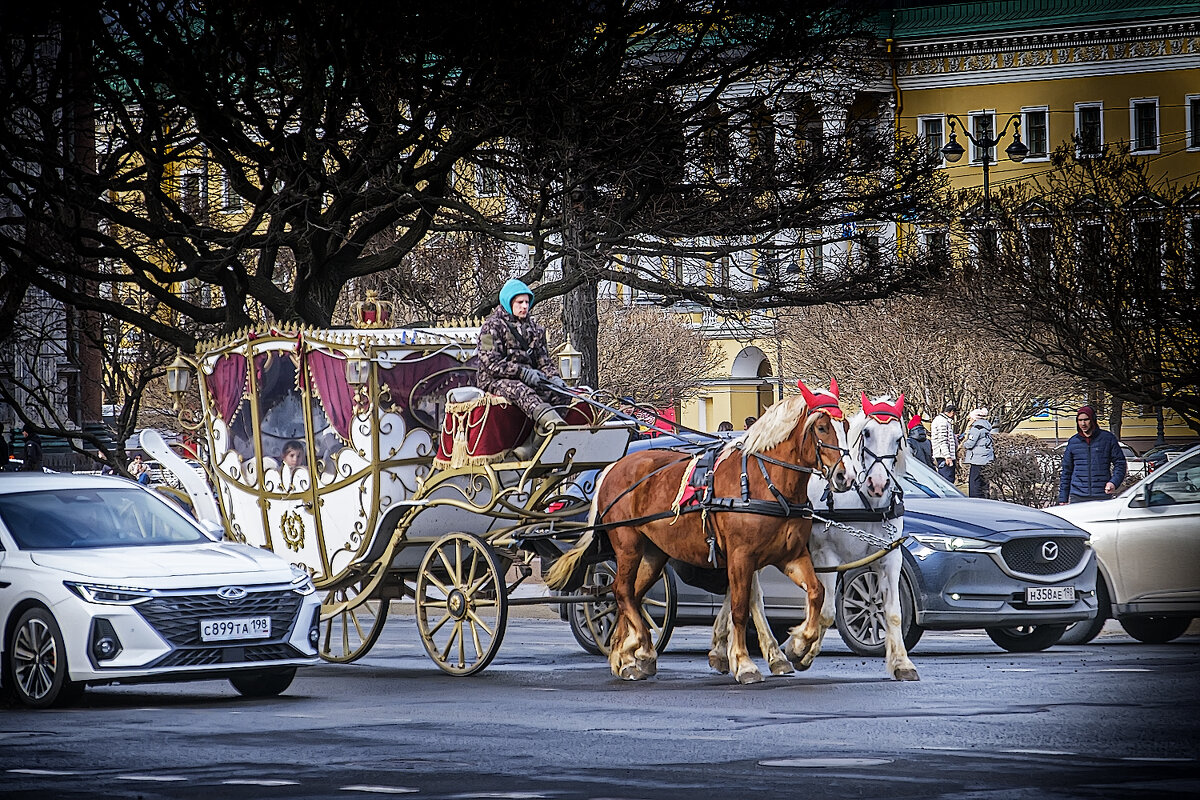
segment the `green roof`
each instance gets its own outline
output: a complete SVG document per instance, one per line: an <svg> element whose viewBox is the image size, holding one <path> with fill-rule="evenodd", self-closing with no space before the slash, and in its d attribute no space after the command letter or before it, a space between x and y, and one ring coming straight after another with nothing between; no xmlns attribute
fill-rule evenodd
<svg viewBox="0 0 1200 800"><path fill-rule="evenodd" d="M1114 23L1200 15L1200 0L1001 0L990 2L970 2L944 3L898 0L880 14L880 35L899 40L949 35L1016 32L1041 28Z"/></svg>

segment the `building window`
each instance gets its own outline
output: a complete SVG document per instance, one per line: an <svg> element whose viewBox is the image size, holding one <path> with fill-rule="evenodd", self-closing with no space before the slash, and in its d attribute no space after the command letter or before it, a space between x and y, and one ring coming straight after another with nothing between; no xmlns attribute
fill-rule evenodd
<svg viewBox="0 0 1200 800"><path fill-rule="evenodd" d="M1138 153L1157 153L1159 149L1159 142L1158 131L1159 127L1157 98L1131 100L1130 116L1131 136L1131 150Z"/></svg>
<svg viewBox="0 0 1200 800"><path fill-rule="evenodd" d="M981 141L985 138L990 139L995 135L995 111L983 111L981 112L971 112L970 116L971 132L976 139ZM989 162L995 163L995 147L980 148L972 141L971 146L971 163L983 163L985 156Z"/></svg>
<svg viewBox="0 0 1200 800"><path fill-rule="evenodd" d="M939 259L946 259L949 255L949 239L948 234L944 231L931 231L923 233L923 239L926 251L932 256Z"/></svg>
<svg viewBox="0 0 1200 800"><path fill-rule="evenodd" d="M494 171L477 166L475 170L477 192L479 196L495 196L499 194L499 181L498 176Z"/></svg>
<svg viewBox="0 0 1200 800"><path fill-rule="evenodd" d="M940 116L919 118L919 135L931 157L940 165L943 161L941 150L945 143L944 126L944 119Z"/></svg>
<svg viewBox="0 0 1200 800"><path fill-rule="evenodd" d="M808 276L810 280L816 280L822 277L824 267L823 256L823 244L817 243L805 248L805 255L807 263L807 268Z"/></svg>
<svg viewBox="0 0 1200 800"><path fill-rule="evenodd" d="M1163 237L1161 220L1156 219L1143 219L1134 224L1134 254L1135 272L1141 273L1145 279L1145 289L1152 292L1156 289L1165 287L1163 271L1162 252Z"/></svg>
<svg viewBox="0 0 1200 800"><path fill-rule="evenodd" d="M1046 279L1054 276L1053 244L1053 228L1043 225L1029 226L1028 233L1028 253L1029 265L1034 279Z"/></svg>
<svg viewBox="0 0 1200 800"><path fill-rule="evenodd" d="M1022 108L1022 131L1025 145L1029 148L1028 160L1047 158L1049 149L1048 108L1044 107Z"/></svg>
<svg viewBox="0 0 1200 800"><path fill-rule="evenodd" d="M1187 149L1192 150L1200 150L1200 95L1188 95L1185 99L1187 130Z"/></svg>
<svg viewBox="0 0 1200 800"><path fill-rule="evenodd" d="M1082 155L1100 155L1104 141L1102 118L1102 105L1098 103L1077 103L1075 107L1076 136L1078 143L1078 152Z"/></svg>
<svg viewBox="0 0 1200 800"><path fill-rule="evenodd" d="M722 179L729 176L733 153L728 119L719 110L714 108L707 113L702 137L703 149L703 159L712 177Z"/></svg>
<svg viewBox="0 0 1200 800"><path fill-rule="evenodd" d="M1185 259L1184 282L1187 289L1193 290L1200 286L1200 216L1193 216L1188 221Z"/></svg>
<svg viewBox="0 0 1200 800"><path fill-rule="evenodd" d="M873 271L879 268L881 260L881 248L880 237L876 235L864 235L859 241L860 257L862 265Z"/></svg>

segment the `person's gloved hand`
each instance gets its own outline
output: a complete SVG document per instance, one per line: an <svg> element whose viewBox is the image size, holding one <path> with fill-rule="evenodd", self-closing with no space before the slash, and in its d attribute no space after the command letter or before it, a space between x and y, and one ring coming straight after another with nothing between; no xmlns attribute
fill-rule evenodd
<svg viewBox="0 0 1200 800"><path fill-rule="evenodd" d="M545 380L545 376L541 371L531 367L521 366L520 378L522 382L531 387L536 388Z"/></svg>
<svg viewBox="0 0 1200 800"><path fill-rule="evenodd" d="M552 376L546 376L546 381L553 386L564 391L570 391L564 380L559 375L554 375Z"/></svg>

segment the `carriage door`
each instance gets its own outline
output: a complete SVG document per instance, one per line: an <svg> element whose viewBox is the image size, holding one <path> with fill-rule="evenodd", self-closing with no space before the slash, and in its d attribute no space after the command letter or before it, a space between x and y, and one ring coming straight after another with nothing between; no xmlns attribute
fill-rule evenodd
<svg viewBox="0 0 1200 800"><path fill-rule="evenodd" d="M307 567L318 581L327 574L327 564L321 543L313 465L318 463L311 419L309 382L300 379L299 355L293 347L260 352L255 357L259 442L261 463L259 486L261 507L272 550L289 561Z"/></svg>

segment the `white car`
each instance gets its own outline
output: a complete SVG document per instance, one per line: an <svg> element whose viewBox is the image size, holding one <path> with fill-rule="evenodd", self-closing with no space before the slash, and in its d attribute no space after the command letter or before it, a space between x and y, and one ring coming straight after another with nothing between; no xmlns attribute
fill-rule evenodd
<svg viewBox="0 0 1200 800"><path fill-rule="evenodd" d="M1200 617L1200 447L1195 447L1173 461L1169 461L1123 493L1111 499L1054 507L1046 510L1088 531L1099 561L1100 575L1097 581L1098 613L1093 620L1076 624L1063 636L1064 643L1083 644L1096 637L1107 618L1116 618L1129 635L1146 643L1164 643L1183 635L1193 618Z"/></svg>
<svg viewBox="0 0 1200 800"><path fill-rule="evenodd" d="M244 696L272 696L286 690L299 666L316 663L320 602L308 573L267 550L220 540L220 530L207 530L155 493L123 478L68 475L4 474L0 482L0 684L22 704L39 709L77 699L86 685L225 678Z"/></svg>

